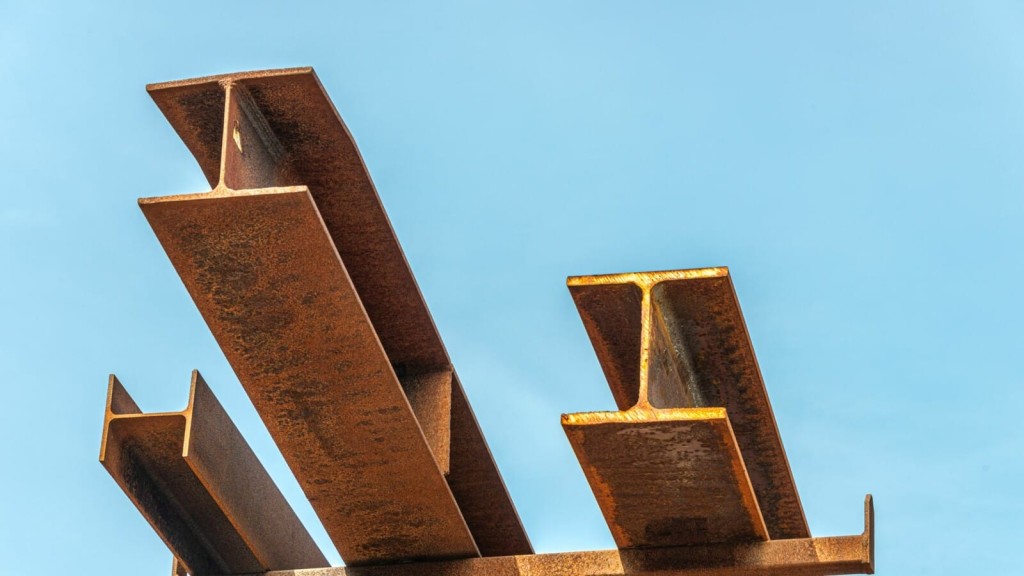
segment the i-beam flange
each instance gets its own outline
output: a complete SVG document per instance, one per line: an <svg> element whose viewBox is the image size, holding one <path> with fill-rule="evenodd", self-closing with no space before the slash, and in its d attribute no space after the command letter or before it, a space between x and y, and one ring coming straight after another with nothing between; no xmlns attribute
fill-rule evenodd
<svg viewBox="0 0 1024 576"><path fill-rule="evenodd" d="M530 553L532 549L355 144L311 68L218 76L149 86L149 92L199 162L214 189L208 193L141 199L141 208L340 554L348 565Z"/></svg>
<svg viewBox="0 0 1024 576"><path fill-rule="evenodd" d="M197 370L193 371L187 407L179 412L143 413L115 376L110 375L100 461L175 555L174 570L194 575L231 574L287 568L328 566L329 564Z"/></svg>

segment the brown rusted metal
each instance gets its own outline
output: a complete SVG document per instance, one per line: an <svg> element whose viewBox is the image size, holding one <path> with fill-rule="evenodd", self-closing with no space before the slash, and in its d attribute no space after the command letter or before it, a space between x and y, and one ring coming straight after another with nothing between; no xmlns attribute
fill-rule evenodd
<svg viewBox="0 0 1024 576"><path fill-rule="evenodd" d="M477 556L476 546L398 380L322 223L307 189L298 187L165 198L144 202L142 207L185 283L346 563L352 564L403 559Z"/></svg>
<svg viewBox="0 0 1024 576"><path fill-rule="evenodd" d="M851 536L827 537L635 550L611 550L484 558L385 566L278 571L270 572L266 576L817 576L845 574L874 574L874 516L871 495L865 498L864 513L865 521L863 534Z"/></svg>
<svg viewBox="0 0 1024 576"><path fill-rule="evenodd" d="M184 411L143 414L115 376L110 376L100 461L175 555L172 573L199 576L211 574L232 574L288 568L328 567L326 560L198 372L193 371L188 404Z"/></svg>
<svg viewBox="0 0 1024 576"><path fill-rule="evenodd" d="M393 231L353 141L310 68L229 75L150 86L150 93L196 158L215 189L209 193L139 200L141 208L347 565L527 553L532 550Z"/></svg>
<svg viewBox="0 0 1024 576"><path fill-rule="evenodd" d="M142 210L348 567L331 569L197 373L185 412L143 415L112 375L100 459L173 551L172 576L259 573L271 576L415 576L810 575L874 573L874 516L871 496L865 499L865 530L858 536L811 538L727 269L722 268L570 278L568 283L620 411L563 415L563 425L614 536L619 550L535 555L352 138L310 68L225 75L149 86L151 95L197 159L213 190L207 193L140 199Z"/></svg>
<svg viewBox="0 0 1024 576"><path fill-rule="evenodd" d="M767 540L768 535L724 408L639 410L568 415L563 421L566 432L593 489L618 546L622 548L642 548L744 541Z"/></svg>
<svg viewBox="0 0 1024 576"><path fill-rule="evenodd" d="M620 548L684 545L707 540L692 529L704 525L725 540L807 538L809 530L727 268L708 269L577 277L569 278L568 284L621 413L568 415L562 421ZM687 409L724 408L726 415L719 421L724 441L710 445L693 434L693 421L679 418ZM685 456L674 469L665 462L657 466L661 479L675 473L675 479L659 486L640 486L647 478L640 468L631 476L625 473L633 463L651 462L657 449ZM730 494L727 507L733 511L726 525L745 525L762 517L768 533L725 530L713 516L725 494ZM647 451L630 451L631 439L656 422L662 436L675 438L660 447L652 440ZM603 430L609 425L593 426L593 421L637 422L612 435ZM689 469L708 459L719 464L695 477ZM746 486L747 476L756 498L753 502L731 487ZM673 513L681 527L675 532L662 526ZM678 503L682 508L657 514L668 503ZM734 434L737 453L728 438ZM641 507L640 497L652 499ZM608 484L613 476L619 483Z"/></svg>

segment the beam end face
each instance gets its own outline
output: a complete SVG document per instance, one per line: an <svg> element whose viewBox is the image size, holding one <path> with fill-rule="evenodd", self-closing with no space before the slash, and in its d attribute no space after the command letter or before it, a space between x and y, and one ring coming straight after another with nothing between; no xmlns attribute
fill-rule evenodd
<svg viewBox="0 0 1024 576"><path fill-rule="evenodd" d="M287 151L276 135L260 108L243 84L231 82L225 86L226 96L221 153L219 186L234 190L255 189L293 185L300 183L289 168Z"/></svg>
<svg viewBox="0 0 1024 576"><path fill-rule="evenodd" d="M114 374L110 374L108 381L108 388L106 408L107 414L114 415L137 414L142 412L125 388Z"/></svg>
<svg viewBox="0 0 1024 576"><path fill-rule="evenodd" d="M422 440L442 482L446 481L457 502L456 514L443 513L439 522L422 522L398 496L394 515L380 509L385 526L371 529L383 535L365 548L344 546L324 514L337 516L340 522L359 523L344 509L323 504L338 499L300 482L346 561L351 564L465 555L526 553L532 549L469 406L458 404L465 399L445 392L445 381L435 375L452 369L450 361L354 141L311 68L239 73L152 85L149 92L196 157L215 190L210 194L140 200L140 205L156 231L160 214L175 210L166 202L260 195L301 183L310 194L317 221L304 228L304 237L317 243L325 230L341 263L330 262L327 267L340 267L354 291L354 310L370 321L370 334L365 345L382 347L387 364L376 372L390 383L397 376L409 397ZM310 317L312 330L326 322L347 321L309 303L296 311L271 294L259 301L237 302L231 311L243 316L281 319ZM201 311L230 360L242 355L260 370L281 361L280 355L263 357L258 347L244 342L232 352L210 317L229 297ZM230 257L232 247L246 250L245 239L241 245L224 246L225 259L241 267L231 268L214 288L227 295L237 281L258 282L261 271ZM286 448L261 409L261 414L297 477L301 476ZM410 533L421 529L428 533L440 529L449 535L432 544ZM279 397L291 393L317 400L301 383L291 392L277 386ZM175 255L160 238L187 287L191 283ZM318 339L307 344L318 354L331 343ZM458 523L470 523L471 538L465 538ZM421 488L391 491L391 495L423 492ZM291 415L310 409L298 401ZM446 413L445 405L459 405L458 412ZM434 485L434 471L422 476ZM245 385L238 362L231 362ZM374 462L393 457L382 453ZM344 442L326 451L342 450ZM210 232L193 228L192 235ZM315 300L312 289L303 295ZM326 355L337 354L337 344ZM446 488L443 483L426 491ZM360 416L354 422L373 421Z"/></svg>
<svg viewBox="0 0 1024 576"><path fill-rule="evenodd" d="M865 523L864 532L862 535L863 547L867 565L867 574L874 574L875 562L875 514L873 500L873 496L869 493L865 498Z"/></svg>
<svg viewBox="0 0 1024 576"><path fill-rule="evenodd" d="M105 418L101 462L172 552L179 568L194 576L217 574L240 574L292 567L324 567L327 562L215 398L195 372L189 406L182 412L116 414L108 409ZM224 461L220 470L207 464L219 459Z"/></svg>
<svg viewBox="0 0 1024 576"><path fill-rule="evenodd" d="M147 86L147 91L195 158L212 189L222 181L222 153L231 151L224 143L233 141L235 125L234 121L239 120L239 132L253 128L246 118L227 114L228 111L240 112L238 100L245 99L252 104L252 98L236 98L231 103L226 95L230 86L243 87L238 91L249 95L245 85L282 84L298 84L320 90L306 90L311 94L321 90L313 68L287 69L246 72L151 84ZM265 181L266 171L251 169L249 176L264 176L251 181L242 174L232 173L242 178L232 181L237 189L287 185L297 183L276 181L272 184ZM243 106L261 117L263 113L259 107ZM256 144L256 140L246 137L244 142ZM247 180L251 183L263 182L259 185L243 185Z"/></svg>
<svg viewBox="0 0 1024 576"><path fill-rule="evenodd" d="M196 159L211 188L216 187L220 178L220 162L224 120L225 92L222 86L215 81L206 83L155 85L148 88L149 94L189 150Z"/></svg>
<svg viewBox="0 0 1024 576"><path fill-rule="evenodd" d="M805 538L809 532L764 384L728 269L721 268L633 273L569 278L568 283L620 409L626 410L629 401L634 401L636 409L668 410L680 408L721 407L725 409L771 538ZM637 375L630 380L620 374L635 366ZM620 393L628 380L629 395Z"/></svg>
<svg viewBox="0 0 1024 576"><path fill-rule="evenodd" d="M651 286L653 325L661 327L663 357L671 357L668 370L652 366L652 374L660 373L663 380L672 382L685 392L681 397L685 403L693 402L705 406L721 406L726 408L772 538L807 538L810 534L754 350L731 278L727 273L719 276L663 278Z"/></svg>
<svg viewBox="0 0 1024 576"><path fill-rule="evenodd" d="M642 309L643 289L634 283L611 284L569 283L569 289L606 378L616 403L620 410L626 410L640 402L641 344L642 326Z"/></svg>

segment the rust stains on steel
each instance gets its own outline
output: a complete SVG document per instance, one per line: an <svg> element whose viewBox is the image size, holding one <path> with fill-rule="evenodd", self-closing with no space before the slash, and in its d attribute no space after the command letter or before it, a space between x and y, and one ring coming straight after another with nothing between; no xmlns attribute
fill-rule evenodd
<svg viewBox="0 0 1024 576"><path fill-rule="evenodd" d="M410 559L478 556L476 545L388 359L322 224L308 190L302 187L268 189L254 194L167 198L142 205L152 225L333 541L348 564ZM443 378L431 379L440 391Z"/></svg>
<svg viewBox="0 0 1024 576"><path fill-rule="evenodd" d="M347 565L531 553L532 549L354 141L310 68L211 77L149 86L149 92L199 162L214 189L209 193L142 199L139 205Z"/></svg>
<svg viewBox="0 0 1024 576"><path fill-rule="evenodd" d="M703 543L710 538L725 542L758 539L807 538L809 532L761 375L727 268L571 277L567 283L621 412L564 415L563 424L619 546L625 548ZM713 415L705 414L706 408L723 408ZM722 514L728 514L731 520L723 523Z"/></svg>
<svg viewBox="0 0 1024 576"><path fill-rule="evenodd" d="M872 501L869 495L865 500L864 532L860 535L647 549L591 551L473 559L388 566L275 571L265 576L756 576L817 576L847 574L870 574L874 572L874 518Z"/></svg>
<svg viewBox="0 0 1024 576"><path fill-rule="evenodd" d="M593 413L570 415L563 419L563 426L597 497L617 545L621 548L641 548L761 540L768 540L768 534L724 409L718 408L647 410L638 409L622 412Z"/></svg>
<svg viewBox="0 0 1024 576"><path fill-rule="evenodd" d="M198 372L193 371L188 405L183 411L143 414L115 376L110 377L100 461L175 555L173 572L202 576L212 574L234 574L289 568L329 566L325 558Z"/></svg>
<svg viewBox="0 0 1024 576"><path fill-rule="evenodd" d="M331 569L197 372L188 408L180 413L143 414L112 376L100 460L173 551L173 576L254 573L281 576L557 576L781 574L810 576L874 572L874 516L870 495L865 502L865 532L856 536L811 538L728 271L724 268L569 278L568 284L620 411L563 415L562 423L618 545L619 550L535 555L353 139L310 68L223 75L148 86L150 94L199 163L213 190L206 193L139 199L142 211L348 567Z"/></svg>

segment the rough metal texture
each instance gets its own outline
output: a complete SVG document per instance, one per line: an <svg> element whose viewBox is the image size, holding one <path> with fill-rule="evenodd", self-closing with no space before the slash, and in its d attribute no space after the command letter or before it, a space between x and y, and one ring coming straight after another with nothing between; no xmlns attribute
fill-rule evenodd
<svg viewBox="0 0 1024 576"><path fill-rule="evenodd" d="M675 409L644 413L638 411L569 415L563 423L577 456L589 479L618 546L624 548L674 546L684 542L690 545L743 541L768 540L767 533L724 409Z"/></svg>
<svg viewBox="0 0 1024 576"><path fill-rule="evenodd" d="M143 202L144 211L251 398L347 564L415 558L478 556L476 546L369 320L321 222L306 188L276 188L257 193L221 193Z"/></svg>
<svg viewBox="0 0 1024 576"><path fill-rule="evenodd" d="M149 92L196 157L215 190L209 193L139 200L141 208L344 560L350 565L416 560L531 553L531 547L354 142L310 68L213 77L151 86Z"/></svg>
<svg viewBox="0 0 1024 576"><path fill-rule="evenodd" d="M693 576L812 576L874 573L874 517L872 501L869 495L865 500L864 533L854 536L829 537L637 550L612 550L485 558L391 566L294 570L269 572L266 576Z"/></svg>
<svg viewBox="0 0 1024 576"><path fill-rule="evenodd" d="M621 412L563 415L563 423L620 550L534 555L458 379L354 143L310 68L225 75L150 86L149 92L197 159L213 190L209 193L141 199L141 208L348 567L324 568L325 560L196 372L190 402L185 412L144 415L112 376L100 459L173 551L172 576L255 573L271 576L426 576L807 575L874 573L874 516L870 495L865 502L865 532L856 536L811 539L727 270L715 269L570 278L569 285Z"/></svg>
<svg viewBox="0 0 1024 576"><path fill-rule="evenodd" d="M666 409L724 407L740 453L732 455L733 468L743 473L721 475L717 481L694 483L695 496L677 514L698 523L708 505L697 493L703 490L706 498L717 498L722 488L748 476L757 499L753 504L742 498L733 503L744 505L744 512L735 521L758 510L772 539L807 538L809 531L754 353L727 268L573 277L567 281L619 408L639 422ZM624 473L619 473L621 485L606 485L616 466L630 467L626 454L620 460L603 464L580 459L620 547L666 546L668 537L652 537L643 530L646 512L618 500L635 490ZM622 435L597 439L595 430L578 424L599 415L575 415L562 419L577 454L604 452L627 453ZM629 521L637 527L625 538L621 510L636 516ZM684 545L702 541L683 530L672 544ZM687 445L682 429L676 441L661 448L667 451L680 450ZM679 501L680 493L666 486L661 504ZM695 482L680 463L677 482ZM658 518L652 517L647 528L658 534Z"/></svg>
<svg viewBox="0 0 1024 576"><path fill-rule="evenodd" d="M175 555L174 571L200 576L211 574L232 574L288 568L329 566L326 560L198 372L193 372L187 409L180 412L143 414L113 374L110 378L100 460Z"/></svg>

